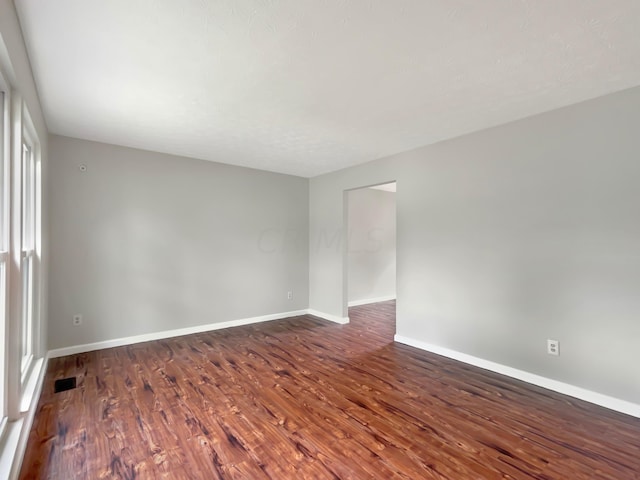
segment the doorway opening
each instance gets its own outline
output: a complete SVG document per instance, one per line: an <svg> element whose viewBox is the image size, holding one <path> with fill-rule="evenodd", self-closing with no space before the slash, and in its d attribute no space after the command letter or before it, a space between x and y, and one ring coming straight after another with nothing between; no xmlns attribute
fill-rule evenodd
<svg viewBox="0 0 640 480"><path fill-rule="evenodd" d="M369 312L375 311L376 304L387 312L393 306L394 313L393 318L395 322L396 276L396 181L383 184L356 189L345 192L345 200L347 243L345 263L345 274L346 298L350 318L355 309L366 305ZM395 324L393 329L395 334Z"/></svg>

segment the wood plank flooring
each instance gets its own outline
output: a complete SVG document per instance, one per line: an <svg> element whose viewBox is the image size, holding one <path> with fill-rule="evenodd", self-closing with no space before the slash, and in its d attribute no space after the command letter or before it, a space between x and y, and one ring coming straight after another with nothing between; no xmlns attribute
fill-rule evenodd
<svg viewBox="0 0 640 480"><path fill-rule="evenodd" d="M351 308L351 324L340 326L307 316L64 357L51 360L21 472L21 479L393 479L618 479L640 479L640 420L393 342L395 302ZM77 375L78 389L53 394L54 380Z"/></svg>

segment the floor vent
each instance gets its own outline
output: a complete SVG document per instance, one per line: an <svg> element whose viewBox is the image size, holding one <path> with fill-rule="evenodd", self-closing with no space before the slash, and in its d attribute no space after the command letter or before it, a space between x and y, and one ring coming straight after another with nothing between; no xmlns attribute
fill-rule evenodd
<svg viewBox="0 0 640 480"><path fill-rule="evenodd" d="M55 381L54 389L54 393L57 393L77 388L76 387L76 377L70 377L68 378L60 379Z"/></svg>

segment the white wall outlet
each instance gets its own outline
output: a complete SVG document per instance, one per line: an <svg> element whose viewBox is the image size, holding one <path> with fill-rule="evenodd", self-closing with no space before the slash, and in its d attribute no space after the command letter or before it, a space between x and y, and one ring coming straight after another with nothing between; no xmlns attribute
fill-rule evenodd
<svg viewBox="0 0 640 480"><path fill-rule="evenodd" d="M82 324L82 315L80 314L75 314L73 317L73 324L74 326L78 326Z"/></svg>
<svg viewBox="0 0 640 480"><path fill-rule="evenodd" d="M293 292L292 291L288 291L287 294L287 298L288 300L292 300L293 296Z"/></svg>
<svg viewBox="0 0 640 480"><path fill-rule="evenodd" d="M548 339L547 342L547 352L548 354L558 356L559 354L559 341L550 339Z"/></svg>

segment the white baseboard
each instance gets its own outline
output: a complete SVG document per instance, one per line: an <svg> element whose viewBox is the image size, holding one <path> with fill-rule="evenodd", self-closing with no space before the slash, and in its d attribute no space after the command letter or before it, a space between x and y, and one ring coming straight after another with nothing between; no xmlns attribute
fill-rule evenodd
<svg viewBox="0 0 640 480"><path fill-rule="evenodd" d="M49 358L55 358L75 354L116 347L157 340L211 331L221 329L293 317L307 314L308 310L301 310L267 315L229 321L163 331L126 337L86 344L49 350Z"/></svg>
<svg viewBox="0 0 640 480"><path fill-rule="evenodd" d="M395 295L387 296L356 300L348 302L348 306L351 307L365 305L375 303L388 301L397 299Z"/></svg>
<svg viewBox="0 0 640 480"><path fill-rule="evenodd" d="M311 309L305 309L303 310L293 311L216 323L163 331L120 338L97 342L66 347L50 350L48 354L48 358L54 358L81 353L151 341L205 332L234 327L247 325L269 321L283 319L308 314L340 324L345 324L349 323L349 317L340 317Z"/></svg>
<svg viewBox="0 0 640 480"><path fill-rule="evenodd" d="M562 382L537 375L483 359L400 335L394 335L394 341L466 363L474 366L504 375L566 395L592 403L609 409L640 418L640 405L612 397Z"/></svg>
<svg viewBox="0 0 640 480"><path fill-rule="evenodd" d="M340 324L349 324L349 317L341 317L334 315L322 312L312 309L307 309L307 313L314 316L327 320Z"/></svg>

